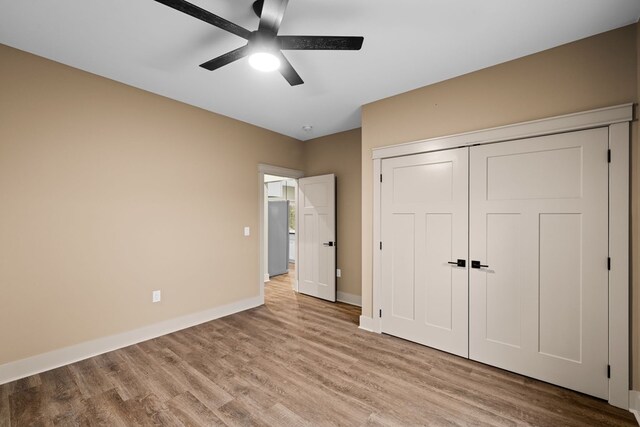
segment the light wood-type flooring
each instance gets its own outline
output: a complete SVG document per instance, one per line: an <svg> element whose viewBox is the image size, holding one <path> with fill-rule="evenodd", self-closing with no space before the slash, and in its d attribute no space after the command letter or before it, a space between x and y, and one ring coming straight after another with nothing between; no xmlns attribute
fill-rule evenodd
<svg viewBox="0 0 640 427"><path fill-rule="evenodd" d="M182 426L253 425L291 426L328 425L363 426L430 425L475 425L610 426L635 425L633 415L597 399L441 352L393 337L358 330L359 308L339 303L334 304L294 293L286 274L266 284L266 305L8 384L0 386L0 427L30 425L96 425L119 426L150 425Z"/></svg>

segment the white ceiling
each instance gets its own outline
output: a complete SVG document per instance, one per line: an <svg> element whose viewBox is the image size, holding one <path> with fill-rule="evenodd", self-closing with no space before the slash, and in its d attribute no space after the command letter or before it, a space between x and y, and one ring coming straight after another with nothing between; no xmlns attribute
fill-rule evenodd
<svg viewBox="0 0 640 427"><path fill-rule="evenodd" d="M252 69L244 59L212 72L199 68L199 64L244 44L244 40L151 0L0 0L0 43L20 49L155 93L303 140L359 127L361 105L635 22L640 15L640 0L290 0L279 34L306 35L362 35L365 39L362 51L285 51L286 56L306 83L293 88L277 73L261 73ZM191 0L195 4L250 30L257 29L258 19L251 10L252 0ZM303 125L313 125L312 132L302 131Z"/></svg>

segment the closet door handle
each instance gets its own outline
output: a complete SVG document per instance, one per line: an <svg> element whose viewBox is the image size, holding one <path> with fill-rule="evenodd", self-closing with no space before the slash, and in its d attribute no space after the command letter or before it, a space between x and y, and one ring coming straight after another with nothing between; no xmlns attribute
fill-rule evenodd
<svg viewBox="0 0 640 427"><path fill-rule="evenodd" d="M455 265L459 267L466 267L466 260L462 259L457 259L457 261L453 262L448 262L448 264Z"/></svg>
<svg viewBox="0 0 640 427"><path fill-rule="evenodd" d="M331 241L323 243L323 246L327 246L331 247L335 246L335 242Z"/></svg>
<svg viewBox="0 0 640 427"><path fill-rule="evenodd" d="M490 267L487 265L482 265L480 261L474 260L472 260L471 263L471 267L475 269L486 268Z"/></svg>

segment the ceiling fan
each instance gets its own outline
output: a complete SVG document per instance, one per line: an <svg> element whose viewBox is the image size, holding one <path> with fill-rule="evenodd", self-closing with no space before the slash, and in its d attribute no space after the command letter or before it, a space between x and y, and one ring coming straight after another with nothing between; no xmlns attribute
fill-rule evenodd
<svg viewBox="0 0 640 427"><path fill-rule="evenodd" d="M277 35L289 0L258 0L253 3L253 10L260 18L258 31L250 31L244 28L184 0L154 0L176 10L194 17L238 36L248 41L246 45L203 63L199 66L212 71L247 56L251 65L262 71L273 71L278 69L291 86L302 84L303 80L283 54L281 50L359 50L363 43L364 38L356 36L311 36Z"/></svg>

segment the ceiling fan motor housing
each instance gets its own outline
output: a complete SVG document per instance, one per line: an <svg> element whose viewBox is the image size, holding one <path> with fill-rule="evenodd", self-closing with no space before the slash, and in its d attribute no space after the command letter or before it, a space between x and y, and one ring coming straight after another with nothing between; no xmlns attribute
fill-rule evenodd
<svg viewBox="0 0 640 427"><path fill-rule="evenodd" d="M255 14L260 18L261 16L264 3L264 0L257 0L252 4L252 8Z"/></svg>
<svg viewBox="0 0 640 427"><path fill-rule="evenodd" d="M253 31L248 41L249 50L252 52L271 52L278 51L280 48L276 35L264 30L262 31Z"/></svg>

